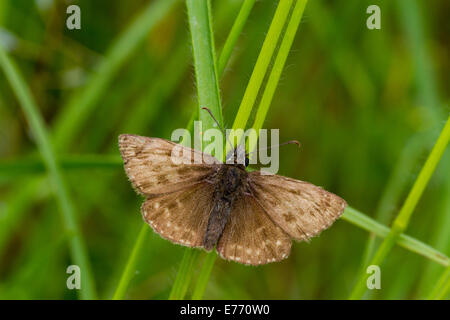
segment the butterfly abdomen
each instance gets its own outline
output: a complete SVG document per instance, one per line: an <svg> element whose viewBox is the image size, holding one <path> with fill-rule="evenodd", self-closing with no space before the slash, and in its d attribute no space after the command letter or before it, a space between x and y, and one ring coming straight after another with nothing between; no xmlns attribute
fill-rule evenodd
<svg viewBox="0 0 450 320"><path fill-rule="evenodd" d="M213 206L208 221L207 229L204 238L203 246L208 251L214 248L220 237L228 221L235 199L241 194L244 183L243 182L247 174L245 170L233 165L223 165L217 174L216 178L214 194L213 195Z"/></svg>

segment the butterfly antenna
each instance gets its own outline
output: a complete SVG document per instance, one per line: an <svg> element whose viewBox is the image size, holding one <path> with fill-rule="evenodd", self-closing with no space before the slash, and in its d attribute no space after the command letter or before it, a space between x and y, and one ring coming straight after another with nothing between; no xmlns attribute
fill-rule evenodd
<svg viewBox="0 0 450 320"><path fill-rule="evenodd" d="M291 140L277 145L268 147L253 151L249 153L248 154L248 155L260 150L265 150L273 148L276 148L285 145L292 144L296 144L299 148L301 147L301 143L296 140Z"/></svg>
<svg viewBox="0 0 450 320"><path fill-rule="evenodd" d="M202 107L202 109L206 110L210 115L215 122L226 138L226 139L230 145L232 149L233 150L234 150L234 146L233 145L226 134L225 130L223 129L212 113L209 108L205 107Z"/></svg>

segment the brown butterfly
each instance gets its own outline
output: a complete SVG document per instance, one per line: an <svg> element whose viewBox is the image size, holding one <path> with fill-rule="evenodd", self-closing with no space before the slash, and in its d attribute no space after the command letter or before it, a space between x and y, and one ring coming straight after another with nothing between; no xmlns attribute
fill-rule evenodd
<svg viewBox="0 0 450 320"><path fill-rule="evenodd" d="M247 172L245 164L235 163L229 164L220 162L212 156L161 138L151 138L122 133L119 137L119 145L126 173L135 189L147 198L141 208L144 220L161 236L175 243L191 247L200 247L210 251L215 247L222 258L250 265L258 265L282 260L290 254L291 240L307 240L327 228L343 213L346 203L343 199L316 186L309 183L277 175L262 175L259 171ZM180 148L184 157L202 156L204 161L199 164L176 163L171 159L173 147ZM238 149L234 149L234 156L236 159Z"/></svg>

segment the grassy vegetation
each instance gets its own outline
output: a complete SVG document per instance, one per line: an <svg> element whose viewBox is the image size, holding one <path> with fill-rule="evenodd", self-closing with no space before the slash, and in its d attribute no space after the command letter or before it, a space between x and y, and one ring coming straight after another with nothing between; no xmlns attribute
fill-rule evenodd
<svg viewBox="0 0 450 320"><path fill-rule="evenodd" d="M72 261L82 269L84 274L81 285L83 289L80 292L80 297L87 299L96 299L94 280L92 277L90 265L83 238L78 225L75 209L68 193L67 187L53 149L42 118L28 88L16 67L4 50L0 47L0 65L4 71L6 77L19 101L34 136L40 152L47 168L52 183L52 187L57 197L62 215L66 234L68 234Z"/></svg>
<svg viewBox="0 0 450 320"><path fill-rule="evenodd" d="M0 17L0 214L0 298L103 298L174 299L231 298L235 299L362 298L378 299L409 298L447 299L449 294L450 154L446 150L449 136L448 109L448 67L443 53L449 48L439 24L447 20L440 1L425 6L417 0L335 2L292 0L280 1L188 1L165 0L122 2L112 1L108 7L88 0L78 1L82 11L82 29L70 31L65 28L65 4L55 2L48 7L23 0L3 0ZM142 221L139 209L142 199L133 192L124 174L117 147L117 134L130 133L168 138L174 128L191 127L194 119L201 118L205 129L214 125L209 115L198 108L207 106L226 128L280 128L281 141L296 139L302 142L302 151L287 147L280 149L280 174L310 181L342 196L349 204L341 220L309 243L295 243L288 260L256 268L223 261L214 254L176 246L154 234ZM366 265L380 264L382 272L382 290L365 292ZM369 4L381 5L383 29L371 31L365 27L366 9ZM82 267L82 291L66 289L66 267L72 264Z"/></svg>

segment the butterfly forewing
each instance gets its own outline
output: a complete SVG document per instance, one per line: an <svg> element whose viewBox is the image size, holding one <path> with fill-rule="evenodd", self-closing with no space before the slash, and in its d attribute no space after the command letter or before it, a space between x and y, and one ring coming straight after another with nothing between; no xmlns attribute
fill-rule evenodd
<svg viewBox="0 0 450 320"><path fill-rule="evenodd" d="M213 186L208 183L199 183L189 188L152 198L146 200L142 206L141 210L145 221L159 234L165 238L179 244L192 247L201 247L203 244L203 239L212 205L212 200Z"/></svg>
<svg viewBox="0 0 450 320"><path fill-rule="evenodd" d="M121 154L124 161L125 170L130 180L137 191L148 196L180 190L205 179L210 175L218 161L213 157L190 148L187 148L175 143L164 139L156 138L151 138L127 134L119 135L119 145ZM172 151L175 146L180 149L180 157L179 161L174 161ZM207 160L199 164L193 161L196 153L201 155L201 158ZM183 161L186 157L190 157L187 161Z"/></svg>
<svg viewBox="0 0 450 320"><path fill-rule="evenodd" d="M253 194L255 198L272 220L294 239L299 240L307 240L312 237L317 235L323 230L330 226L343 212L346 206L346 202L341 198L336 195L326 191L321 188L309 183L276 175L262 175L256 171L249 174Z"/></svg>
<svg viewBox="0 0 450 320"><path fill-rule="evenodd" d="M289 254L291 246L291 239L281 228L274 224L264 211L252 197L248 196L243 196L236 201L233 207L229 220L217 245L217 250L222 258L246 264L257 265L278 261L286 258Z"/></svg>

